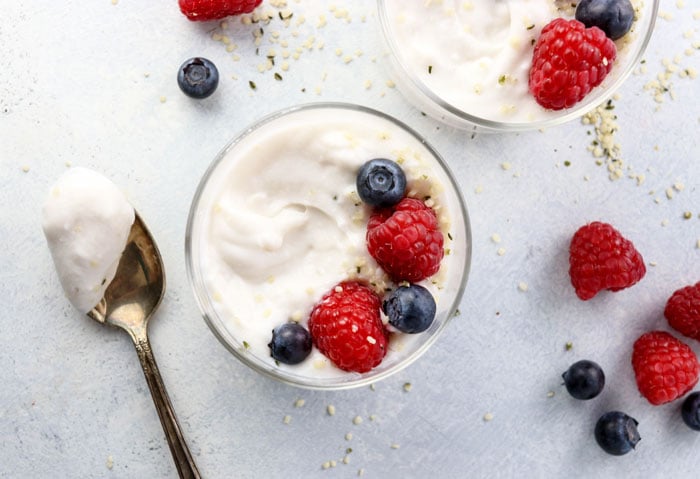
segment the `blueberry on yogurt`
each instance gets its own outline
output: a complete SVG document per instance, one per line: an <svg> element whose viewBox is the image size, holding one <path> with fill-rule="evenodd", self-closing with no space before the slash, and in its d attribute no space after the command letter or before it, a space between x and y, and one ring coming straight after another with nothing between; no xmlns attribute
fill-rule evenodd
<svg viewBox="0 0 700 479"><path fill-rule="evenodd" d="M301 325L297 323L289 322L291 323L285 323L273 329L272 334L272 339L268 345L270 349L272 357L279 362L292 365L300 363L310 354L312 347L312 340L309 331Z"/></svg>
<svg viewBox="0 0 700 479"><path fill-rule="evenodd" d="M388 318L389 324L398 330L405 333L419 333L425 331L433 322L436 312L436 303L431 293L424 287L417 284L412 284L405 286L400 286L386 297L381 307Z"/></svg>
<svg viewBox="0 0 700 479"><path fill-rule="evenodd" d="M615 40L620 38L626 34L631 28L634 17L634 9L630 0L581 0L576 9L575 18L589 28L595 26L601 29L610 39Z"/></svg>
<svg viewBox="0 0 700 479"><path fill-rule="evenodd" d="M372 206L381 207L385 207L395 205L403 198L406 188L407 182L405 174L402 169L396 162L386 159L379 159L371 160L363 164L358 173L356 180L356 185L358 194L363 202Z"/></svg>
<svg viewBox="0 0 700 479"><path fill-rule="evenodd" d="M208 59L199 57L195 57L189 59L183 63L178 71L177 79L179 87L186 95L196 99L202 99L207 97L214 93L218 85L219 79L218 68Z"/></svg>

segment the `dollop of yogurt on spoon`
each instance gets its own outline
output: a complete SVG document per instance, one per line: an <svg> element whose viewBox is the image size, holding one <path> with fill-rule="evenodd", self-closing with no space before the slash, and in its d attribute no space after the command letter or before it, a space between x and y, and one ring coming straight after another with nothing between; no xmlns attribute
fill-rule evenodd
<svg viewBox="0 0 700 479"><path fill-rule="evenodd" d="M80 312L87 313L100 302L107 288L114 278L122 253L126 246L135 215L134 209L120 189L109 179L90 169L75 166L59 177L51 188L42 208L42 227L62 286L68 299Z"/></svg>

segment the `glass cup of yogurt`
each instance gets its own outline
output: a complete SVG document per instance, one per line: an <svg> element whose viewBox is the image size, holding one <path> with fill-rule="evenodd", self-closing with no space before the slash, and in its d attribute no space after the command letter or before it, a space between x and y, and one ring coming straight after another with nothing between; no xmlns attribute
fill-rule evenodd
<svg viewBox="0 0 700 479"><path fill-rule="evenodd" d="M602 83L572 107L558 110L545 109L538 104L528 89L528 80L534 45L542 28L555 18L573 19L575 12L575 2L559 0L432 0L416 2L405 2L401 0L378 0L379 15L385 43L389 51L389 65L399 88L406 98L428 115L456 128L487 132L520 131L546 128L580 117L606 101L620 86L638 64L650 39L660 0L631 0L635 13L630 32L614 42L618 53L612 68Z"/></svg>
<svg viewBox="0 0 700 479"><path fill-rule="evenodd" d="M186 235L186 259L189 278L206 323L226 348L244 363L259 372L289 384L312 389L342 389L368 384L397 372L419 358L438 337L456 313L466 284L471 260L471 232L467 210L459 188L445 161L418 133L386 114L359 105L340 103L312 103L286 109L266 117L237 135L217 156L201 179L190 209ZM400 163L408 179L407 194L428 198L444 236L444 255L437 274L419 283L430 290L438 307L434 320L426 331L416 334L391 332L386 355L379 365L364 373L342 371L314 347L307 359L293 366L274 360L269 345L273 328L290 320L306 326L312 308L327 291L345 280L355 280L387 290L395 286L368 253L365 238L371 208L360 201L355 183L358 170L366 161L376 158L386 158Z"/></svg>

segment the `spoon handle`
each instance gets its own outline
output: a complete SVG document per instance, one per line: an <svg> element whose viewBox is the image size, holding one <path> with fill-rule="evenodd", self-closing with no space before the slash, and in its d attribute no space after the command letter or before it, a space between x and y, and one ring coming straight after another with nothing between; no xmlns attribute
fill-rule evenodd
<svg viewBox="0 0 700 479"><path fill-rule="evenodd" d="M141 337L132 337L147 382L176 465L180 478L185 479L197 479L201 477L186 443L160 374L147 336L145 334Z"/></svg>

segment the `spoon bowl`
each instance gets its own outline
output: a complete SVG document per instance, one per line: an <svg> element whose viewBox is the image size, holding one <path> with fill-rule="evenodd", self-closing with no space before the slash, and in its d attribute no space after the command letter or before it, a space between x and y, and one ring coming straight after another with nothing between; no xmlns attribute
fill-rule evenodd
<svg viewBox="0 0 700 479"><path fill-rule="evenodd" d="M160 303L165 293L165 278L162 259L154 239L137 212L125 248L120 259L116 274L99 303L87 315L102 324L108 324L125 330L132 338L147 382L179 474L181 478L200 478L199 473L185 441L157 366L148 337L148 322Z"/></svg>

